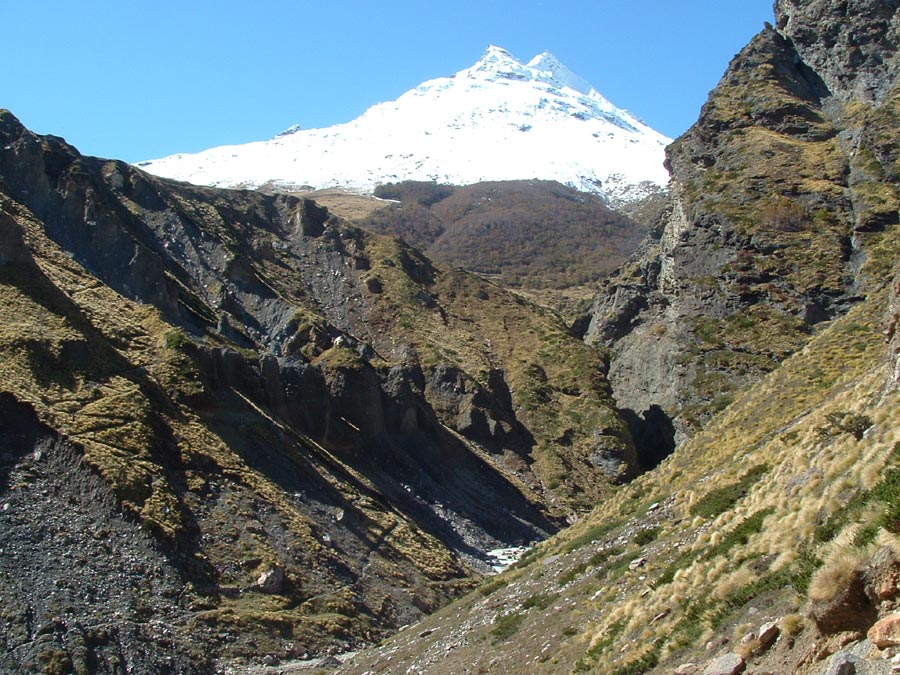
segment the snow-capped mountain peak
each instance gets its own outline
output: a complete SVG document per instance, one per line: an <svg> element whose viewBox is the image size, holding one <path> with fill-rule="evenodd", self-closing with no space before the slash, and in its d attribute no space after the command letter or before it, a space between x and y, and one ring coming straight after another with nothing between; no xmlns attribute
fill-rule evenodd
<svg viewBox="0 0 900 675"><path fill-rule="evenodd" d="M393 101L376 104L354 121L322 129L302 129L296 125L267 141L215 148L196 154L182 154L138 164L152 173L197 183L225 187L258 187L269 184L288 190L299 186L340 187L359 192L371 192L379 184L404 180L432 180L443 183L468 184L488 180L549 179L603 195L613 202L630 200L667 183L668 177L663 165L666 138L608 100L546 50L525 64L501 47L491 45L474 65L452 76L426 81Z"/></svg>
<svg viewBox="0 0 900 675"><path fill-rule="evenodd" d="M509 52L501 47L491 45L474 65L457 73L456 78L470 78L490 81L505 80L527 81L546 84L556 88L566 87L583 95L589 95L596 92L588 82L575 74L564 65L549 51L542 52L526 64L522 63Z"/></svg>
<svg viewBox="0 0 900 675"><path fill-rule="evenodd" d="M599 97L599 93L586 81L571 71L552 54L545 50L528 62L527 67L536 73L536 80L559 88L566 87L586 96L595 95Z"/></svg>
<svg viewBox="0 0 900 675"><path fill-rule="evenodd" d="M527 81L533 79L533 73L504 48L491 45L474 65L457 73L456 77L490 80L499 80L503 79Z"/></svg>

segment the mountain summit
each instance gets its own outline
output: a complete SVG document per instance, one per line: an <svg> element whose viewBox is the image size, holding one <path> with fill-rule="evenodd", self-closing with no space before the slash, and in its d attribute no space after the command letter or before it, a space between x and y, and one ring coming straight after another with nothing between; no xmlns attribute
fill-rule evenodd
<svg viewBox="0 0 900 675"><path fill-rule="evenodd" d="M379 184L404 180L433 180L444 183L469 184L487 180L548 179L599 194L614 202L628 201L667 183L668 175L663 166L664 148L671 141L607 100L587 82L546 51L524 64L501 47L490 46L476 63L451 77L428 80L391 102L377 104L351 122L326 128L304 130L295 126L267 141L214 148L195 154L179 154L138 164L144 169L162 176L220 187L339 187L358 192L370 192Z"/></svg>

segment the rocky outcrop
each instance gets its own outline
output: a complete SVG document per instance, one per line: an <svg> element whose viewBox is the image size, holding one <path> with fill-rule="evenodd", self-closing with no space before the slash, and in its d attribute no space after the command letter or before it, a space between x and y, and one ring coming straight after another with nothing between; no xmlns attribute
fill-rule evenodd
<svg viewBox="0 0 900 675"><path fill-rule="evenodd" d="M768 26L735 57L692 128L666 150L672 179L669 207L636 256L616 273L595 300L585 340L611 348L610 377L618 403L653 431L647 412L658 406L675 430L676 441L685 439L748 386L806 343L818 324L842 313L858 300L862 276L882 274L868 248L874 234L898 223L895 105L897 3L782 0L776 3L776 27Z"/></svg>
<svg viewBox="0 0 900 675"><path fill-rule="evenodd" d="M510 443L522 452L527 452L528 443L512 408L512 398L502 372L496 369L490 370L485 388L472 380L460 369L445 364L441 364L429 371L424 391L440 417L448 421L450 426L467 438L495 448L502 447L505 440L520 434L519 441Z"/></svg>
<svg viewBox="0 0 900 675"><path fill-rule="evenodd" d="M792 42L803 62L811 67L822 78L830 93L842 101L855 100L867 103L880 103L891 88L898 73L897 43L900 36L900 21L896 15L900 4L895 0L852 0L848 2L837 2L833 0L777 0L775 7L778 31Z"/></svg>

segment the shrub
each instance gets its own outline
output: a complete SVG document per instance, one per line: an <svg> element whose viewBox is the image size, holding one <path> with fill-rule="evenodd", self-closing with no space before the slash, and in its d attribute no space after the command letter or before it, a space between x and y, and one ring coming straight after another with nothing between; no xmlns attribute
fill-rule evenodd
<svg viewBox="0 0 900 675"><path fill-rule="evenodd" d="M835 411L826 415L827 425L818 428L817 430L820 436L826 439L841 433L849 433L857 440L861 440L866 430L874 424L868 416L859 414L842 411Z"/></svg>
<svg viewBox="0 0 900 675"><path fill-rule="evenodd" d="M753 639L739 643L735 649L735 653L745 661L749 661L753 657L759 654L763 651L763 646L759 639Z"/></svg>
<svg viewBox="0 0 900 675"><path fill-rule="evenodd" d="M724 512L734 506L769 469L768 465L762 464L752 468L736 483L712 490L694 504L691 509L692 514L707 518L712 518Z"/></svg>
<svg viewBox="0 0 900 675"><path fill-rule="evenodd" d="M661 529L658 525L650 528L639 531L634 538L634 543L640 546L644 546L650 543L656 539Z"/></svg>
<svg viewBox="0 0 900 675"><path fill-rule="evenodd" d="M43 667L43 672L47 675L65 675L72 672L73 666L71 659L65 651L55 647L39 652L38 658Z"/></svg>
<svg viewBox="0 0 900 675"><path fill-rule="evenodd" d="M779 624L780 629L785 635L794 636L803 631L806 625L806 618L799 614L788 614L782 618Z"/></svg>
<svg viewBox="0 0 900 675"><path fill-rule="evenodd" d="M900 533L900 468L892 467L885 471L882 481L870 491L870 496L876 500L884 503L885 509L881 521L882 527L891 533Z"/></svg>
<svg viewBox="0 0 900 675"><path fill-rule="evenodd" d="M849 586L852 579L857 573L857 568L864 558L858 550L842 549L831 556L824 566L817 571L810 580L807 593L810 600L815 601L828 601L832 599Z"/></svg>
<svg viewBox="0 0 900 675"><path fill-rule="evenodd" d="M533 608L545 609L550 605L558 598L558 594L545 594L540 593L530 596L523 604L523 609L527 610Z"/></svg>
<svg viewBox="0 0 900 675"><path fill-rule="evenodd" d="M764 208L764 219L770 229L783 232L797 232L803 230L809 220L807 210L796 202L785 197L778 197Z"/></svg>
<svg viewBox="0 0 900 675"><path fill-rule="evenodd" d="M494 627L491 631L494 644L508 639L517 632L525 618L524 614L513 613L502 616L498 618Z"/></svg>
<svg viewBox="0 0 900 675"><path fill-rule="evenodd" d="M866 430L870 428L873 424L871 419L865 415L849 414L844 416L841 420L839 428L843 431L850 434L857 440L861 440Z"/></svg>
<svg viewBox="0 0 900 675"><path fill-rule="evenodd" d="M179 349L186 345L188 341L186 334L180 329L174 329L166 332L163 337L163 344L166 349Z"/></svg>

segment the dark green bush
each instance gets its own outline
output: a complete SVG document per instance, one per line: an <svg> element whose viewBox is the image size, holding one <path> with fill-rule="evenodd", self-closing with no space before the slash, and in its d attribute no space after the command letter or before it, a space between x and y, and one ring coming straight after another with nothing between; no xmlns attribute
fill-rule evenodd
<svg viewBox="0 0 900 675"><path fill-rule="evenodd" d="M548 594L538 593L527 598L523 604L523 609L527 610L532 608L545 609L550 605L558 598L558 594Z"/></svg>
<svg viewBox="0 0 900 675"><path fill-rule="evenodd" d="M691 509L692 514L707 518L712 518L733 507L769 469L768 465L763 464L755 466L735 483L712 490L694 504Z"/></svg>
<svg viewBox="0 0 900 675"><path fill-rule="evenodd" d="M166 332L163 337L163 342L166 349L178 349L187 344L188 339L185 333L179 329L174 329Z"/></svg>
<svg viewBox="0 0 900 675"><path fill-rule="evenodd" d="M873 422L868 416L854 413L850 413L843 411L835 411L825 416L829 424L818 428L818 434L825 439L843 433L849 433L857 440L861 440L866 430L872 426Z"/></svg>
<svg viewBox="0 0 900 675"><path fill-rule="evenodd" d="M656 539L661 529L659 526L652 527L642 530L637 533L634 538L634 543L640 546L644 546L650 543Z"/></svg>
<svg viewBox="0 0 900 675"><path fill-rule="evenodd" d="M524 614L513 613L502 616L498 618L494 627L491 631L494 644L508 639L517 632L525 618Z"/></svg>

